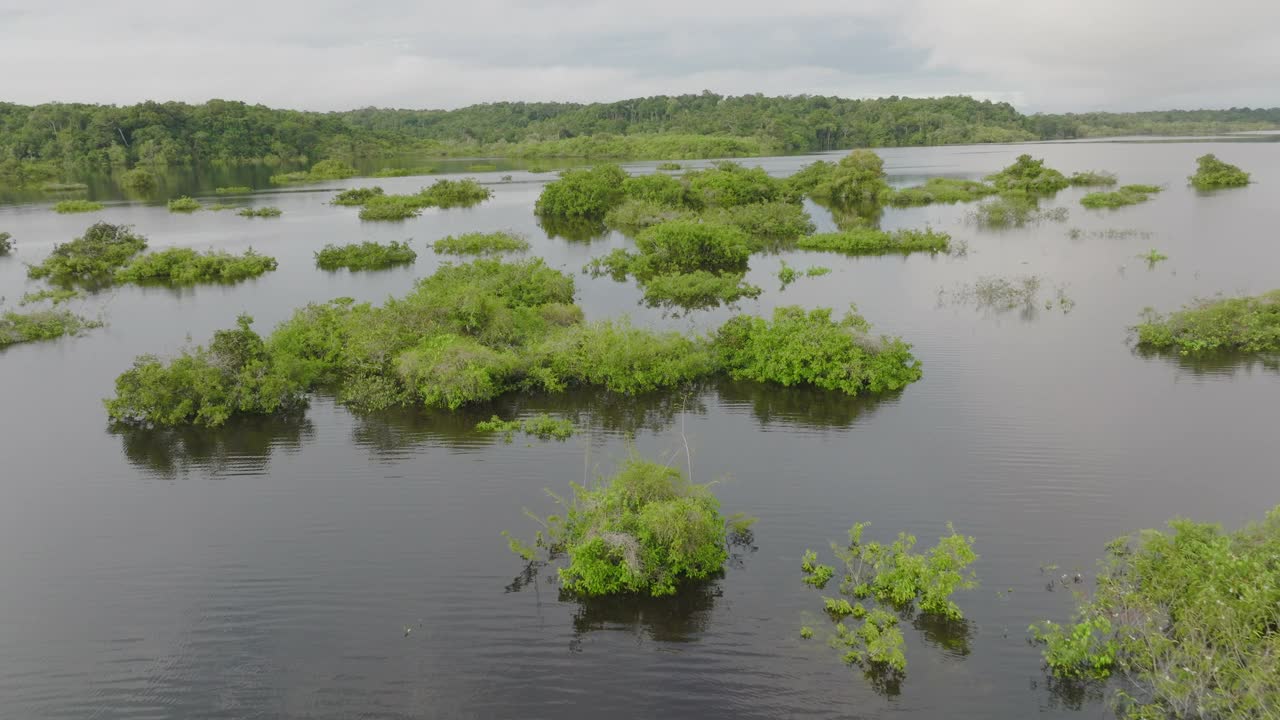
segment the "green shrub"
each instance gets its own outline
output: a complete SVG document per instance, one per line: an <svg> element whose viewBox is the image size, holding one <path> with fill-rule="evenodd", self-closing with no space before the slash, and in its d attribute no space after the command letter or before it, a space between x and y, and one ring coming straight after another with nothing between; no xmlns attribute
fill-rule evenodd
<svg viewBox="0 0 1280 720"><path fill-rule="evenodd" d="M1250 174L1233 165L1221 161L1212 154L1208 154L1197 158L1197 171L1188 178L1191 184L1198 190L1206 190L1247 186L1250 182Z"/></svg>
<svg viewBox="0 0 1280 720"><path fill-rule="evenodd" d="M12 250L15 244L10 233L6 232L0 232L0 256L9 254Z"/></svg>
<svg viewBox="0 0 1280 720"><path fill-rule="evenodd" d="M576 169L564 171L558 179L546 185L535 204L535 213L540 216L566 218L601 219L625 198L622 188L628 176L618 165L602 164L589 169Z"/></svg>
<svg viewBox="0 0 1280 720"><path fill-rule="evenodd" d="M84 293L78 290L69 288L52 288L25 293L20 300L19 304L24 306L49 300L55 306L74 299L80 299L84 298Z"/></svg>
<svg viewBox="0 0 1280 720"><path fill-rule="evenodd" d="M1064 221L1068 214L1066 208L1040 209L1038 200L1034 195L1017 191L1011 191L979 205L970 217L977 225L996 228L1018 227L1047 220Z"/></svg>
<svg viewBox="0 0 1280 720"><path fill-rule="evenodd" d="M699 216L704 222L732 226L741 230L751 237L754 250L785 247L797 238L814 233L815 227L808 213L800 204L782 201L738 205L727 208L713 208L705 211Z"/></svg>
<svg viewBox="0 0 1280 720"><path fill-rule="evenodd" d="M779 384L784 386L809 385L850 395L885 392L900 389L922 377L920 363L910 354L910 345L897 338L870 336L870 325L852 309L841 321L832 321L830 308L807 311L795 306L776 308L772 323L760 317L738 316L728 321L716 333L713 344L721 366L732 378Z"/></svg>
<svg viewBox="0 0 1280 720"><path fill-rule="evenodd" d="M762 288L745 282L745 273L715 273L702 270L696 270L691 272L670 273L653 276L641 283L644 302L651 307L679 308L686 310L715 308L723 304L732 304L744 298L757 298L762 292Z"/></svg>
<svg viewBox="0 0 1280 720"><path fill-rule="evenodd" d="M711 168L686 172L682 181L688 185L687 202L693 208L722 208L750 204L780 201L796 202L799 198L784 181L770 176L760 167L746 168L734 162L722 162Z"/></svg>
<svg viewBox="0 0 1280 720"><path fill-rule="evenodd" d="M854 205L877 202L891 192L885 178L882 159L871 150L855 150L829 168L815 165L801 171L804 175L794 181L795 185L813 184L808 194L814 198L841 205Z"/></svg>
<svg viewBox="0 0 1280 720"><path fill-rule="evenodd" d="M1143 320L1135 329L1140 347L1158 350L1175 350L1184 355L1191 355L1222 351L1257 352L1280 352L1280 290L1274 290L1257 296L1200 300L1166 316L1147 308L1143 314Z"/></svg>
<svg viewBox="0 0 1280 720"><path fill-rule="evenodd" d="M642 279L662 274L691 272L699 270L719 272L744 272L753 247L750 238L740 230L732 227L686 220L676 220L653 226L640 233L636 239L638 253L631 262L630 272Z"/></svg>
<svg viewBox="0 0 1280 720"><path fill-rule="evenodd" d="M681 164L673 162L661 162L655 168L660 171L676 171L681 169Z"/></svg>
<svg viewBox="0 0 1280 720"><path fill-rule="evenodd" d="M1153 248L1146 253L1138 256L1138 258L1147 262L1149 267L1153 267L1157 263L1168 259L1168 256Z"/></svg>
<svg viewBox="0 0 1280 720"><path fill-rule="evenodd" d="M208 348L199 347L185 351L167 363L147 354L136 359L132 368L115 379L116 396L104 402L111 420L124 423L163 426L193 424L214 427L221 425L235 414L272 414L302 408L306 402L302 387L287 377L274 362L263 341L250 327L253 319L241 314L236 330L218 330Z"/></svg>
<svg viewBox="0 0 1280 720"><path fill-rule="evenodd" d="M317 268L325 270L334 270L345 268L353 271L382 269L405 264L412 264L416 259L417 255L407 242L392 242L386 245L366 241L361 243L339 246L328 244L315 254Z"/></svg>
<svg viewBox="0 0 1280 720"><path fill-rule="evenodd" d="M102 322L89 320L68 311L56 310L39 310L25 313L6 311L0 314L0 348L19 343L56 339L65 336L73 336L81 334L85 330L102 326Z"/></svg>
<svg viewBox="0 0 1280 720"><path fill-rule="evenodd" d="M1083 187L1088 186L1112 186L1116 185L1118 181L1114 173L1092 171L1075 173L1068 178L1068 181L1071 186Z"/></svg>
<svg viewBox="0 0 1280 720"><path fill-rule="evenodd" d="M606 212L603 221L606 226L629 234L638 232L657 224L673 220L692 217L694 213L690 210L677 208L651 201L629 199Z"/></svg>
<svg viewBox="0 0 1280 720"><path fill-rule="evenodd" d="M337 194L331 202L332 205L349 206L359 206L363 205L373 197L385 195L385 191L379 186L362 188L354 188L343 191Z"/></svg>
<svg viewBox="0 0 1280 720"><path fill-rule="evenodd" d="M707 377L716 371L715 359L705 343L674 332L657 332L634 327L625 319L573 325L555 331L531 348L530 381L535 388L556 392L572 387L600 387L612 392L631 395L678 387Z"/></svg>
<svg viewBox="0 0 1280 720"><path fill-rule="evenodd" d="M157 181L153 173L144 168L134 168L123 173L120 177L120 184L125 188L132 191L142 193L148 192L154 189L157 185Z"/></svg>
<svg viewBox="0 0 1280 720"><path fill-rule="evenodd" d="M460 180L453 180L441 179L417 193L423 205L443 208L462 207L468 207L479 203L492 197L492 190L482 185L473 179L468 178Z"/></svg>
<svg viewBox="0 0 1280 720"><path fill-rule="evenodd" d="M584 596L642 594L656 597L675 594L682 584L719 575L728 558L726 521L709 486L693 484L678 469L631 456L611 479L599 479L590 486L572 484L572 498L558 498L563 513L547 517L532 546L511 539L511 550L531 561L542 550L551 558L563 555L568 561L558 572L565 591Z"/></svg>
<svg viewBox="0 0 1280 720"><path fill-rule="evenodd" d="M66 214L92 212L103 210L105 205L99 202L84 200L65 200L57 203L53 206L53 210L60 214Z"/></svg>
<svg viewBox="0 0 1280 720"><path fill-rule="evenodd" d="M1028 153L1019 156L1013 164L986 178L990 182L1001 192L1018 191L1033 195L1050 195L1069 186L1069 181L1060 171L1045 167L1043 160L1033 159Z"/></svg>
<svg viewBox="0 0 1280 720"><path fill-rule="evenodd" d="M800 238L796 245L800 249L837 252L848 254L875 254L925 252L945 252L949 247L950 235L930 229L920 230L905 229L889 232L867 227L863 227L832 233L822 233Z"/></svg>
<svg viewBox="0 0 1280 720"><path fill-rule="evenodd" d="M622 182L622 191L628 201L637 201L654 203L659 205L677 208L683 207L687 204L686 197L687 188L680 180L664 174L656 173L648 175L629 177Z"/></svg>
<svg viewBox="0 0 1280 720"><path fill-rule="evenodd" d="M116 269L126 264L132 257L146 248L146 239L133 233L131 226L97 223L86 230L83 236L64 244L57 245L49 256L40 264L28 268L28 276L33 279L46 278L55 283L88 282L109 280Z"/></svg>
<svg viewBox="0 0 1280 720"><path fill-rule="evenodd" d="M939 203L950 204L975 201L997 192L993 186L978 181L936 177L927 180L924 184L887 192L883 196L887 203L896 207L921 206Z"/></svg>
<svg viewBox="0 0 1280 720"><path fill-rule="evenodd" d="M798 171L785 179L784 181L792 195L803 196L813 195L818 188L827 184L835 172L835 164L825 161L817 161L804 166Z"/></svg>
<svg viewBox="0 0 1280 720"><path fill-rule="evenodd" d="M434 167L427 167L406 168L393 167L389 168L384 168L374 172L372 177L378 178L401 177L435 174L436 170Z"/></svg>
<svg viewBox="0 0 1280 720"><path fill-rule="evenodd" d="M1160 192L1162 187L1153 185L1142 185L1135 184L1122 186L1115 191L1107 192L1094 192L1086 194L1080 201L1084 207L1093 209L1104 208L1114 208L1141 203L1149 200L1152 194Z"/></svg>
<svg viewBox="0 0 1280 720"><path fill-rule="evenodd" d="M274 258L257 254L251 248L240 256L221 251L198 252L188 248L171 248L138 256L115 272L115 281L122 283L166 282L177 285L201 283L234 282L262 275L277 268L277 262Z"/></svg>
<svg viewBox="0 0 1280 720"><path fill-rule="evenodd" d="M187 196L183 196L178 198L169 200L167 205L170 212L177 212L188 213L200 210L201 208L199 201Z"/></svg>
<svg viewBox="0 0 1280 720"><path fill-rule="evenodd" d="M215 190L215 194L220 195L238 195L249 194L253 192L253 188L246 186L231 186L227 187L217 187Z"/></svg>
<svg viewBox="0 0 1280 720"><path fill-rule="evenodd" d="M567 419L554 418L544 412L534 416L520 420L504 421L495 415L488 421L479 422L476 426L477 432L501 433L506 443L512 442L515 433L520 432L544 440L554 439L564 441L572 437L576 430L574 423Z"/></svg>
<svg viewBox="0 0 1280 720"><path fill-rule="evenodd" d="M259 217L257 218L279 217L283 211L277 207L271 206L264 206L256 208L246 208L240 209L237 213L239 216L252 218Z"/></svg>
<svg viewBox="0 0 1280 720"><path fill-rule="evenodd" d="M448 236L434 242L433 247L436 254L471 255L487 255L527 251L531 245L523 238L507 232L499 232L487 233L473 232L454 236Z"/></svg>
<svg viewBox="0 0 1280 720"><path fill-rule="evenodd" d="M212 204L203 206L203 210L210 211L220 211L240 208L240 206L235 204L229 203L218 202Z"/></svg>
<svg viewBox="0 0 1280 720"><path fill-rule="evenodd" d="M347 163L334 159L326 159L316 163L307 171L301 171L272 175L269 181L273 184L284 184L302 182L313 182L326 180L343 179L356 176L359 172Z"/></svg>
<svg viewBox="0 0 1280 720"><path fill-rule="evenodd" d="M1064 626L1048 621L1030 628L1034 638L1045 645L1044 658L1050 674L1070 680L1096 680L1118 675L1126 680L1116 694L1120 712L1129 718L1264 718L1272 716L1280 696L1280 532L1279 506L1269 513L1263 523L1229 534L1214 525L1174 519L1166 532L1149 530L1110 543L1092 597L1081 597L1074 623Z"/></svg>
<svg viewBox="0 0 1280 720"><path fill-rule="evenodd" d="M364 220L375 220L379 221L402 220L418 216L424 206L416 195L381 195L368 198L359 212L359 219Z"/></svg>

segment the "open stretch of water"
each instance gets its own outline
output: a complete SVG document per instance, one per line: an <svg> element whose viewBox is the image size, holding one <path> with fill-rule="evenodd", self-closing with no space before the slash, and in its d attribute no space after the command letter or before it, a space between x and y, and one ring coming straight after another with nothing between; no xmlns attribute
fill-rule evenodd
<svg viewBox="0 0 1280 720"><path fill-rule="evenodd" d="M1070 616L1069 589L1046 590L1045 563L1089 577L1107 539L1181 515L1238 527L1280 502L1280 373L1260 362L1195 363L1134 354L1127 332L1145 305L1170 310L1195 297L1280 288L1280 143L1108 142L881 150L895 186L941 175L979 179L1029 150L1062 171L1112 170L1122 181L1168 186L1147 204L1111 211L1085 211L1071 188L1048 203L1070 208L1069 220L995 232L966 222L967 205L885 211L883 228L934 226L969 244L968 256L849 257L801 252L752 257L748 279L767 291L740 309L763 314L782 304L859 308L877 330L905 337L923 363L924 378L896 395L874 400L724 381L692 395L624 399L595 393L510 399L455 414L410 411L360 417L318 396L303 420L238 422L219 430L111 432L101 402L136 354L173 352L250 312L264 333L302 304L343 296L375 301L406 292L441 262L423 244L452 233L509 229L528 235L534 255L577 275L579 301L590 319L630 313L638 324L704 331L732 315L726 309L673 318L640 306L635 285L578 274L588 259L631 242L617 234L587 244L546 237L531 209L548 175L507 169L469 174L494 185L495 198L473 209L431 210L405 223L367 223L328 202L336 189L377 184L392 192L412 191L435 178L357 179L255 194L247 204L279 206L279 219L248 219L225 213L170 214L163 206L112 200L101 214L57 216L46 203L0 206L0 228L18 240L17 254L0 259L0 291L10 308L29 289L24 268L97 221L134 224L153 246L257 250L279 258L279 270L233 287L116 288L72 307L109 321L83 337L11 347L0 354L0 718L814 717L998 718L1111 716L1104 702L1049 687L1025 630L1032 621ZM664 601L562 601L547 573L527 579L499 533L533 534L520 509L549 510L544 491L613 467L629 440L646 456L683 451L682 429L692 448L695 480L714 480L725 510L758 515L754 549L739 553L720 580ZM906 622L908 674L897 696L880 694L819 639L800 640L801 623L825 631L820 595L800 582L799 558L806 548L824 549L855 521L869 521L872 540L908 530L930 544L950 523L976 540L981 587L956 597L968 620L960 629ZM984 275L1040 275L1042 303L1063 290L1077 305L996 313L949 301L951 291ZM420 254L416 266L375 273L321 272L311 255L326 243L410 239ZM505 443L470 431L480 418L542 411L574 417L588 430L567 443ZM1195 157L1209 151L1254 173L1254 185L1202 195L1185 186ZM777 289L780 261L800 269L823 264L835 272ZM745 160L785 176L814 158ZM1135 256L1153 247L1170 256L1151 270ZM810 205L820 229L832 228L830 215ZM1107 229L1150 233L1108 238Z"/></svg>

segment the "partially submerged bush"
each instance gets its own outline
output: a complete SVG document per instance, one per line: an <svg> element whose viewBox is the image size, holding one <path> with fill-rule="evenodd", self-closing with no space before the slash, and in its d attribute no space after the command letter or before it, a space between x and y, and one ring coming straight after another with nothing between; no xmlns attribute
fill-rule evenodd
<svg viewBox="0 0 1280 720"><path fill-rule="evenodd" d="M512 252L522 252L528 250L530 246L529 242L522 237L502 231L490 233L471 232L455 236L448 236L433 243L435 254L472 255L491 255Z"/></svg>
<svg viewBox="0 0 1280 720"><path fill-rule="evenodd" d="M608 211L623 201L623 184L629 177L618 165L602 164L589 169L576 169L564 171L558 179L547 184L535 204L535 213L541 216L568 218L602 219Z"/></svg>
<svg viewBox="0 0 1280 720"><path fill-rule="evenodd" d="M739 205L728 208L714 208L701 213L699 217L705 222L736 227L750 236L753 242L753 250L782 247L786 247L797 238L810 234L816 230L812 220L801 204L784 201L773 201Z"/></svg>
<svg viewBox="0 0 1280 720"><path fill-rule="evenodd" d="M0 232L0 256L9 254L12 250L15 244L10 233L6 232Z"/></svg>
<svg viewBox="0 0 1280 720"><path fill-rule="evenodd" d="M495 415L488 421L479 422L476 426L477 432L502 433L505 442L510 443L517 432L543 440L553 439L563 441L572 437L576 429L572 420L561 418L554 418L544 412L534 416L518 420L504 421Z"/></svg>
<svg viewBox="0 0 1280 720"><path fill-rule="evenodd" d="M188 196L183 196L178 198L169 200L167 204L169 212L177 212L188 213L200 210L201 208L199 201Z"/></svg>
<svg viewBox="0 0 1280 720"><path fill-rule="evenodd" d="M1108 172L1087 171L1075 173L1068 178L1068 181L1071 186L1083 187L1094 186L1112 186L1116 185L1118 181L1116 175Z"/></svg>
<svg viewBox="0 0 1280 720"><path fill-rule="evenodd" d="M655 225L673 220L693 217L693 211L681 208L673 207L649 200L637 200L629 199L609 210L605 215L603 221L606 226L630 234L638 232Z"/></svg>
<svg viewBox="0 0 1280 720"><path fill-rule="evenodd" d="M1254 352L1280 352L1280 290L1275 290L1256 296L1199 300L1170 315L1162 315L1149 308L1144 310L1142 322L1135 328L1139 346L1157 350L1174 350L1185 355L1225 351Z"/></svg>
<svg viewBox="0 0 1280 720"><path fill-rule="evenodd" d="M1044 660L1051 675L1074 681L1095 681L1118 675L1127 681L1116 697L1122 715L1132 718L1272 718L1280 695L1280 521L1279 506L1268 513L1265 522L1227 535L1217 526L1174 519L1166 532L1149 530L1111 542L1092 597L1081 598L1074 623L1063 626L1049 621L1030 627L1034 638L1045 645Z"/></svg>
<svg viewBox="0 0 1280 720"><path fill-rule="evenodd" d="M125 188L134 192L143 193L153 190L157 186L157 181L153 173L144 168L134 168L123 173L120 177L120 184Z"/></svg>
<svg viewBox="0 0 1280 720"><path fill-rule="evenodd" d="M240 209L236 214L242 217L257 218L262 218L277 217L281 216L283 211L280 208L272 206L264 206L256 208L246 208Z"/></svg>
<svg viewBox="0 0 1280 720"><path fill-rule="evenodd" d="M33 279L48 279L55 283L88 282L109 280L116 269L126 264L132 257L146 248L146 239L133 233L131 226L97 223L86 230L83 236L64 244L57 245L52 252L41 264L29 267L28 276Z"/></svg>
<svg viewBox="0 0 1280 720"><path fill-rule="evenodd" d="M402 220L418 216L424 206L416 196L410 195L380 195L370 197L364 202L359 214L360 220L375 220L379 221Z"/></svg>
<svg viewBox="0 0 1280 720"><path fill-rule="evenodd" d="M366 241L361 243L338 246L329 244L315 253L316 266L324 270L334 270L345 268L352 270L373 270L414 263L417 255L407 242L392 242L386 245Z"/></svg>
<svg viewBox="0 0 1280 720"><path fill-rule="evenodd" d="M680 163L672 162L661 162L655 168L660 171L676 171L681 169L682 167Z"/></svg>
<svg viewBox="0 0 1280 720"><path fill-rule="evenodd" d="M301 171L282 174L272 175L269 181L273 184L283 184L299 182L312 182L316 181L351 178L357 175L358 171L347 163L334 159L326 159L316 163L307 171Z"/></svg>
<svg viewBox="0 0 1280 720"><path fill-rule="evenodd" d="M871 150L855 150L832 166L826 167L815 164L801 171L801 177L793 181L795 186L813 185L807 193L817 199L841 205L855 205L878 202L891 192L885 178L882 159Z"/></svg>
<svg viewBox="0 0 1280 720"><path fill-rule="evenodd" d="M401 177L427 175L434 173L436 168L423 166L411 168L392 167L379 169L373 173L372 177L378 178Z"/></svg>
<svg viewBox="0 0 1280 720"><path fill-rule="evenodd" d="M891 191L884 194L885 201L889 204L898 207L921 206L939 203L950 204L975 201L997 192L993 186L977 181L951 178L935 177L927 180L924 184Z"/></svg>
<svg viewBox="0 0 1280 720"><path fill-rule="evenodd" d="M24 313L6 311L0 314L0 348L19 343L56 339L65 336L79 335L85 330L102 326L100 321L90 320L65 310L38 310Z"/></svg>
<svg viewBox="0 0 1280 720"><path fill-rule="evenodd" d="M25 293L20 300L19 304L24 306L45 301L50 301L55 306L74 299L80 299L84 298L84 293L78 290L69 288L51 288L42 290Z"/></svg>
<svg viewBox="0 0 1280 720"><path fill-rule="evenodd" d="M713 344L722 367L733 378L780 384L784 386L809 385L850 395L885 392L900 389L922 377L920 363L910 354L910 345L897 338L870 336L870 324L852 309L838 322L831 318L831 308L808 311L796 306L776 308L772 322L759 317L739 316L728 321L716 333Z"/></svg>
<svg viewBox="0 0 1280 720"><path fill-rule="evenodd" d="M66 200L58 202L53 206L53 210L57 213L62 214L67 214L93 212L102 210L105 206L103 203L86 200Z"/></svg>
<svg viewBox="0 0 1280 720"><path fill-rule="evenodd" d="M365 198L359 216L362 220L400 220L418 216L423 208L430 207L450 208L455 207L468 207L484 201L492 195L493 191L468 178L457 181L442 179L412 195L387 195L374 192Z"/></svg>
<svg viewBox="0 0 1280 720"><path fill-rule="evenodd" d="M367 201L376 196L381 196L385 195L385 191L379 186L356 188L345 190L337 194L331 202L332 205L349 206L357 206L364 205Z"/></svg>
<svg viewBox="0 0 1280 720"><path fill-rule="evenodd" d="M1034 159L1027 153L1018 157L1013 164L986 178L990 182L1001 192L1018 191L1034 195L1047 195L1052 194L1069 186L1069 181L1060 171L1045 167L1043 159Z"/></svg>
<svg viewBox="0 0 1280 720"><path fill-rule="evenodd" d="M1123 186L1114 191L1088 193L1081 199L1081 203L1084 207L1093 209L1104 208L1114 208L1142 203L1150 199L1150 196L1163 190L1160 186L1150 185L1132 184Z"/></svg>
<svg viewBox="0 0 1280 720"><path fill-rule="evenodd" d="M611 479L599 479L590 486L573 485L571 498L558 498L564 514L547 516L532 546L510 539L511 549L530 562L543 552L550 559L565 557L568 564L558 569L563 588L570 593L583 596L639 594L657 597L674 594L683 583L707 579L720 573L728 557L728 526L708 485L692 484L679 469L633 457L626 460Z"/></svg>
<svg viewBox="0 0 1280 720"><path fill-rule="evenodd" d="M863 227L832 233L822 233L800 238L796 245L799 249L836 252L855 255L924 252L945 252L949 247L950 235L927 228L923 230L902 229L890 232L867 227Z"/></svg>
<svg viewBox="0 0 1280 720"><path fill-rule="evenodd" d="M980 204L969 217L972 221L981 226L996 228L1018 227L1043 221L1065 221L1068 215L1067 208L1040 209L1038 201L1034 195L1018 192L1003 193L998 197Z"/></svg>
<svg viewBox="0 0 1280 720"><path fill-rule="evenodd" d="M253 188L246 186L231 186L227 187L219 187L215 188L215 194L220 195L236 195L249 194L253 192Z"/></svg>
<svg viewBox="0 0 1280 720"><path fill-rule="evenodd" d="M1208 154L1197 158L1197 171L1188 178L1191 184L1198 190L1206 190L1247 186L1250 182L1250 174L1236 166L1221 161L1212 154Z"/></svg>
<svg viewBox="0 0 1280 720"><path fill-rule="evenodd" d="M104 402L111 420L124 423L161 426L192 424L217 427L236 414L272 414L302 408L306 403L303 388L285 375L274 361L261 338L250 327L253 318L241 314L235 330L218 330L208 348L199 347L185 351L167 363L152 355L139 356L131 369L116 378L116 397Z"/></svg>
<svg viewBox="0 0 1280 720"><path fill-rule="evenodd" d="M686 172L682 180L688 187L688 204L695 209L732 207L743 205L781 201L797 202L799 198L784 181L770 176L762 167L748 168L733 162L722 162L711 168Z"/></svg>
<svg viewBox="0 0 1280 720"><path fill-rule="evenodd" d="M277 262L274 258L258 254L251 249L239 256L222 251L198 252L189 248L171 248L135 257L129 264L116 271L114 281L124 283L164 282L176 285L203 283L234 282L262 275L277 268Z"/></svg>

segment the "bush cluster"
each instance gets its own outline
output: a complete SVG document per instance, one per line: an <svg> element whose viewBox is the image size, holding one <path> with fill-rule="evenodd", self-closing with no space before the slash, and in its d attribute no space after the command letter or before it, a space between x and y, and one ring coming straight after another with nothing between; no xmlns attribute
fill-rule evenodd
<svg viewBox="0 0 1280 720"><path fill-rule="evenodd" d="M529 242L522 237L502 231L490 233L472 232L454 236L448 236L434 242L432 246L436 254L469 255L493 255L511 252L520 252L528 250L530 246Z"/></svg>
<svg viewBox="0 0 1280 720"><path fill-rule="evenodd" d="M262 218L277 217L281 216L283 211L279 208L272 206L263 206L256 208L244 208L238 211L237 215L250 218Z"/></svg>
<svg viewBox="0 0 1280 720"><path fill-rule="evenodd" d="M1027 153L1018 157L1013 164L986 178L1000 192L1016 191L1036 195L1050 195L1069 186L1070 182L1060 171L1045 167L1043 159L1034 159Z"/></svg>
<svg viewBox="0 0 1280 720"><path fill-rule="evenodd" d="M993 186L977 181L951 178L935 177L927 180L924 184L891 191L884 195L885 202L896 207L922 206L938 203L950 204L975 201L997 192Z"/></svg>
<svg viewBox="0 0 1280 720"><path fill-rule="evenodd" d="M396 195L374 194L365 199L359 217L364 220L400 220L418 216L423 208L430 207L450 208L455 207L468 207L479 203L491 197L492 191L471 178L456 181L442 179L412 195Z"/></svg>
<svg viewBox="0 0 1280 720"><path fill-rule="evenodd" d="M93 212L102 210L105 206L103 203L86 200L65 200L56 203L52 208L56 213L65 214Z"/></svg>
<svg viewBox="0 0 1280 720"><path fill-rule="evenodd" d="M1236 166L1221 161L1212 154L1208 154L1197 158L1197 171L1188 178L1191 184L1198 190L1206 190L1247 186L1250 182L1250 174Z"/></svg>
<svg viewBox="0 0 1280 720"><path fill-rule="evenodd" d="M39 310L25 313L6 311L0 314L0 348L14 344L44 340L56 339L64 336L81 334L84 330L102 326L102 322L87 319L65 310Z"/></svg>
<svg viewBox="0 0 1280 720"><path fill-rule="evenodd" d="M274 258L258 254L251 249L239 256L222 251L199 252L189 248L171 248L135 257L126 265L115 272L115 282L130 283L164 282L176 285L201 283L234 282L262 275L277 268L277 262Z"/></svg>
<svg viewBox="0 0 1280 720"><path fill-rule="evenodd" d="M133 233L131 226L97 223L86 230L83 236L66 243L57 245L48 257L38 265L31 266L28 270L28 277L35 279L45 279L58 283L109 281L116 269L123 266L135 255L148 247L144 237Z"/></svg>
<svg viewBox="0 0 1280 720"><path fill-rule="evenodd" d="M178 198L169 200L167 204L169 212L176 212L189 213L197 211L201 209L201 205L198 200L187 196L183 196Z"/></svg>
<svg viewBox="0 0 1280 720"><path fill-rule="evenodd" d="M836 252L854 255L923 252L944 252L950 247L950 234L929 229L922 230L902 229L890 232L867 227L861 227L838 232L816 234L800 238L796 244L799 249Z"/></svg>
<svg viewBox="0 0 1280 720"><path fill-rule="evenodd" d="M359 206L364 205L367 201L376 196L381 196L385 195L385 191L379 186L355 188L345 190L340 192L331 200L331 204L345 206Z"/></svg>
<svg viewBox="0 0 1280 720"><path fill-rule="evenodd" d="M359 172L347 163L334 159L326 159L316 163L307 171L301 171L272 175L269 181L273 184L283 184L303 182L313 182L326 180L343 179L356 176Z"/></svg>
<svg viewBox="0 0 1280 720"><path fill-rule="evenodd" d="M329 244L315 253L316 267L325 270L337 270L343 268L351 270L376 270L406 264L412 264L416 259L417 255L407 242L394 241L385 245L367 241L339 246Z"/></svg>
<svg viewBox="0 0 1280 720"><path fill-rule="evenodd" d="M1093 209L1106 208L1114 208L1137 204L1148 201L1153 194L1163 190L1160 186L1153 185L1131 184L1122 186L1115 191L1087 193L1080 201L1084 207Z"/></svg>
<svg viewBox="0 0 1280 720"><path fill-rule="evenodd" d="M1251 352L1280 352L1280 288L1257 296L1200 300L1173 313L1162 315L1149 308L1144 311L1142 322L1135 327L1139 346L1156 350L1173 350L1185 355L1191 355L1224 351Z"/></svg>

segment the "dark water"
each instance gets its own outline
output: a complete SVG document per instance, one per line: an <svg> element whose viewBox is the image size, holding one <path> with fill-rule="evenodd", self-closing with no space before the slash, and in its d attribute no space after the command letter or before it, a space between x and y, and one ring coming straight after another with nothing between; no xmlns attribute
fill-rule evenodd
<svg viewBox="0 0 1280 720"><path fill-rule="evenodd" d="M1070 207L1069 221L995 233L965 223L966 206L886 211L884 227L932 225L970 243L968 256L850 258L802 253L753 258L750 279L768 290L744 310L763 313L780 304L857 306L877 328L913 341L925 378L896 396L869 400L735 383L715 383L689 396L627 400L595 394L517 399L455 415L407 412L360 418L318 397L303 418L237 424L217 431L111 433L100 402L137 353L168 353L250 312L264 332L304 302L346 295L375 301L404 291L438 264L429 251L410 269L364 274L317 272L310 255L326 242L414 240L415 246L458 231L512 229L530 235L536 253L571 271L627 240L614 236L588 244L548 238L533 221L531 206L548 175L501 171L477 176L495 183L496 198L475 209L432 212L403 224L360 223L353 209L327 206L334 189L370 183L353 180L252 197L249 204L281 206L282 218L249 220L226 213L170 214L160 207L120 202L93 216L58 216L42 204L0 207L0 229L14 233L19 253L0 262L0 291L12 304L28 287L23 268L97 219L135 224L157 246L253 248L280 258L279 271L234 287L120 289L92 298L81 311L104 311L110 324L83 337L0 352L0 579L0 718L791 717L1108 717L1104 702L1047 686L1025 632L1029 622L1069 615L1069 592L1046 592L1042 564L1089 573L1107 539L1181 514L1238 526L1280 502L1275 441L1280 412L1280 374L1260 363L1189 363L1135 355L1125 333L1143 307L1173 308L1196 295L1262 291L1277 287L1280 144L1107 143L1039 145L1032 150L1063 170L1109 169L1126 181L1169 185L1153 202L1113 212L1085 211L1069 189L1053 202ZM626 453L628 436L644 454L676 453L682 428L692 447L695 479L716 480L725 509L758 515L754 550L742 552L720 580L669 601L562 602L545 575L529 579L498 533L532 531L520 508L546 509L543 491L609 468ZM949 521L978 540L980 588L957 597L969 620L958 628L906 622L908 674L897 696L882 695L821 642L797 637L801 623L823 628L820 596L800 583L799 556L839 538L854 521L870 521L877 540L907 529L930 543ZM938 174L976 178L1010 163L1025 145L883 151L895 184ZM1042 301L1062 286L1076 308L995 313L938 299L981 275L1042 275ZM591 430L567 443L504 444L468 431L481 417L543 410L573 416ZM590 318L630 312L639 324L711 328L730 314L722 310L676 319L639 306L634 286L579 275L579 299ZM1196 156L1208 151L1253 171L1255 185L1203 196L1184 186ZM801 269L820 263L836 271L777 291L779 260ZM774 158L758 161L772 172L787 174L809 159ZM417 189L423 178L377 180L391 192ZM1152 247L1171 257L1150 271L1136 256ZM1105 237L1105 229L1137 229L1151 236Z"/></svg>

